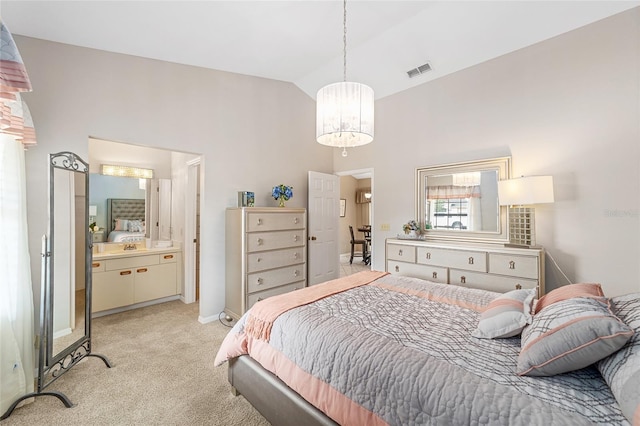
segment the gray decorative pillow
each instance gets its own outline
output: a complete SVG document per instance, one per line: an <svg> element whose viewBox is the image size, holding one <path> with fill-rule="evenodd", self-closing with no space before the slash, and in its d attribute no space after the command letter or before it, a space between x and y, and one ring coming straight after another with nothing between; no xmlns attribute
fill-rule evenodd
<svg viewBox="0 0 640 426"><path fill-rule="evenodd" d="M632 424L640 424L640 293L635 293L611 298L611 306L613 313L633 329L635 333L627 343L617 352L598 362L597 367L612 391L623 413Z"/></svg>
<svg viewBox="0 0 640 426"><path fill-rule="evenodd" d="M597 299L580 297L560 301L546 307L534 315L532 323L523 329L521 344L522 348L517 363L517 374L533 376L550 376L583 368L611 354L621 348L634 334L633 330L612 313L606 298Z"/></svg>
<svg viewBox="0 0 640 426"><path fill-rule="evenodd" d="M527 289L513 290L501 295L489 303L481 315L477 327L472 333L473 337L489 339L498 338L505 338L519 335L524 327L532 322L532 316L531 312L534 298L538 291L535 289Z"/></svg>

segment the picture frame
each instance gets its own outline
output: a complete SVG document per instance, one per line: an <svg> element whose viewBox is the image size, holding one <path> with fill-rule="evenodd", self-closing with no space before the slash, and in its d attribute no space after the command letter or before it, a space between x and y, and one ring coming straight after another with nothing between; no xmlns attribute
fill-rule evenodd
<svg viewBox="0 0 640 426"><path fill-rule="evenodd" d="M340 217L345 217L346 213L346 199L340 199Z"/></svg>

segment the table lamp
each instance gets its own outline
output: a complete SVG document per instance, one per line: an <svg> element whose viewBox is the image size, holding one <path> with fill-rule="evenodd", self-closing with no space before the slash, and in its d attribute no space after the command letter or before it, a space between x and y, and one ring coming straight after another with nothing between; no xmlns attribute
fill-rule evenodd
<svg viewBox="0 0 640 426"><path fill-rule="evenodd" d="M498 181L498 192L499 204L502 206L509 206L509 237L511 246L526 247L535 246L535 209L531 205L554 202L553 181L552 176L530 176Z"/></svg>

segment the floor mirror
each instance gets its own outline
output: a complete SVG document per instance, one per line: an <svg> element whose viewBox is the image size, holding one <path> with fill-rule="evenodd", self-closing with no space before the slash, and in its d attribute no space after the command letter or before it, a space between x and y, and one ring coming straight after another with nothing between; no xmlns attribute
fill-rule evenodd
<svg viewBox="0 0 640 426"><path fill-rule="evenodd" d="M58 397L66 407L74 406L65 394L55 391L45 391L48 386L83 359L90 356L99 357L110 369L111 363L106 357L92 352L91 333L91 284L92 240L88 224L89 189L89 165L73 152L61 152L49 155L49 217L48 232L42 239L42 276L38 352L38 372L35 392L23 396L12 405L2 417L8 417L21 400L36 396L47 395Z"/></svg>

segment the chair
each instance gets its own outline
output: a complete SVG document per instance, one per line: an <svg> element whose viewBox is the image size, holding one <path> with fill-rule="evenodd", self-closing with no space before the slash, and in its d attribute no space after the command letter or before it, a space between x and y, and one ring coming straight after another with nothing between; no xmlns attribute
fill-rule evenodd
<svg viewBox="0 0 640 426"><path fill-rule="evenodd" d="M361 256L366 263L368 258L368 254L367 249L368 243L365 239L359 240L355 240L353 228L350 224L349 227L351 239L351 249L350 264L352 264L354 256ZM363 249L359 252L355 251L355 245L361 245Z"/></svg>

